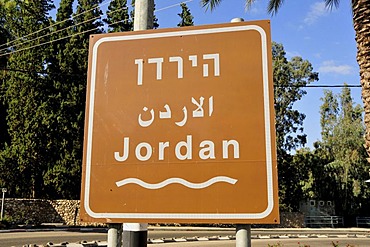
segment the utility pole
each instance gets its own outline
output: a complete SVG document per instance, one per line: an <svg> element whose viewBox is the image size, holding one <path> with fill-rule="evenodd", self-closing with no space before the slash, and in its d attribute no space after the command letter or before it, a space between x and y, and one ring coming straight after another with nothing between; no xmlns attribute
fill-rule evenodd
<svg viewBox="0 0 370 247"><path fill-rule="evenodd" d="M249 224L237 224L236 227L236 247L251 247L251 225ZM242 18L235 18L230 21L232 23L240 22L242 22L245 20Z"/></svg>
<svg viewBox="0 0 370 247"><path fill-rule="evenodd" d="M148 227L148 223L124 223L123 226L123 247L146 247L147 245ZM153 28L154 4L154 0L135 0L134 31L148 30Z"/></svg>
<svg viewBox="0 0 370 247"><path fill-rule="evenodd" d="M135 6L134 27L134 31L146 30L151 29L153 28L153 24L154 6L154 0L136 0L135 2Z"/></svg>

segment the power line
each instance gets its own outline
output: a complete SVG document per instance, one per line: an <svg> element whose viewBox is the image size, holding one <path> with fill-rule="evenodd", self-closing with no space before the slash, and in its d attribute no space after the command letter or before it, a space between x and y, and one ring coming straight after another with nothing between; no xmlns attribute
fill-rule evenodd
<svg viewBox="0 0 370 247"><path fill-rule="evenodd" d="M9 48L14 48L30 42L33 41L46 37L50 36L54 34L58 33L71 28L76 27L85 23L96 20L101 18L103 16L98 16L100 17L95 17L84 21L74 25L66 27L62 29L54 31L50 33L40 36L37 37L33 39L24 41L23 43L16 44L12 46L7 47L2 49L0 49L0 53L6 52ZM127 7L123 7L123 8L118 9L109 13L109 14L114 13L123 9Z"/></svg>
<svg viewBox="0 0 370 247"><path fill-rule="evenodd" d="M54 40L46 42L28 47L23 48L18 50L11 51L6 53L0 54L0 57L23 51L37 47L48 44L56 42L61 40L79 35L95 30L99 28L100 27L96 27L96 28L91 29L78 33L70 35ZM155 12L157 12L168 9L173 7L178 6L184 2L180 2L180 3L172 5L156 10ZM109 25L113 25L121 22L129 20L130 19L124 19L126 20L121 20L114 23L109 24ZM194 0L189 0L185 2L189 2Z"/></svg>
<svg viewBox="0 0 370 247"><path fill-rule="evenodd" d="M357 84L352 84L354 85L308 85L305 87L312 88L343 88L347 87L352 88L361 88L361 85Z"/></svg>
<svg viewBox="0 0 370 247"><path fill-rule="evenodd" d="M53 43L58 41L63 40L67 38L69 38L93 31L97 29L99 29L99 27L97 27L77 33L73 34L53 40L39 44L28 47L23 48L18 50L16 50L6 53L0 54L0 57L8 55L22 51L23 51L34 48L44 45ZM129 20L127 19L123 20L122 20L109 24L112 25L117 24L124 21Z"/></svg>
<svg viewBox="0 0 370 247"><path fill-rule="evenodd" d="M6 68L3 67L2 69L0 66L0 70L3 71L20 72L20 73L31 74L36 73L42 75L53 75L62 76L79 77L85 77L88 75L86 74L73 74L59 73L55 73L43 71L29 70L18 69Z"/></svg>
<svg viewBox="0 0 370 247"><path fill-rule="evenodd" d="M102 15L103 16L95 17L90 19L76 24L62 29L58 30L52 32L41 36L37 36L37 37L30 40L27 40L21 43L10 46L0 49L0 53L1 53L11 48L17 47L29 42L37 40L41 38L47 37L65 30L81 25L90 21L96 20L101 18L106 15L110 15L114 13L123 9L127 8L129 7L123 7L118 9ZM73 17L64 20L53 24L48 27L39 30L32 33L26 35L22 37L6 43L1 45L0 46L1 47L11 44L19 40L19 39L23 39L32 35L60 24L77 17L85 13L86 13L103 6L109 3L110 2L105 2L107 3L102 4L83 12L73 16ZM180 5L182 3L186 3L194 1L192 0L188 0L183 2L175 4L156 10L153 12L158 12L164 10Z"/></svg>
<svg viewBox="0 0 370 247"><path fill-rule="evenodd" d="M296 85L284 86L274 85L274 88L343 88L347 87L352 88L361 88L361 85L357 84L348 85L342 84L337 84L335 85L310 85L300 86Z"/></svg>
<svg viewBox="0 0 370 247"><path fill-rule="evenodd" d="M156 12L168 9L174 7L181 5L182 3L186 3L194 1L192 0L186 0L188 1L183 1L183 2L171 5L160 9L153 11Z"/></svg>
<svg viewBox="0 0 370 247"><path fill-rule="evenodd" d="M13 51L6 53L0 55L0 57L3 56L8 55L22 51L23 51L34 48L47 44L53 43L67 38L73 37L79 35L96 30L98 27L91 29L83 31L83 32L78 33L67 36L54 40L50 41L35 45L21 49Z"/></svg>
<svg viewBox="0 0 370 247"><path fill-rule="evenodd" d="M34 71L17 69L5 68L3 67L2 69L0 66L0 70L3 71L21 72L24 73L34 73L50 75L61 75L68 76L85 77L88 75L86 74L71 74L57 73L53 73L42 71ZM293 86L295 85L289 86L275 86L273 87L288 88L296 87L305 88L343 88L347 87L354 88L359 88L362 86L360 85L353 84L351 85L343 85L338 84L334 85L315 85L297 86Z"/></svg>
<svg viewBox="0 0 370 247"><path fill-rule="evenodd" d="M73 18L75 18L83 14L87 13L105 5L109 3L109 2L104 3L105 1L109 1L108 0L104 0L101 5L99 5L95 7L85 11L73 16L73 17L68 18L62 21L57 22L49 26L42 29L38 30L34 32L18 38L9 42L5 43L0 45L0 47L6 46L17 41L21 39L23 39L32 35L48 29L50 29L50 28L65 22L69 20L73 20Z"/></svg>

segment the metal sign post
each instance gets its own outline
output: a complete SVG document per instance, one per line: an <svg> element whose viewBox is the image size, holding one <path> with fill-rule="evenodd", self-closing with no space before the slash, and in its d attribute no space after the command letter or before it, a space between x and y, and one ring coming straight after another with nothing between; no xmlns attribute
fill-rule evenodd
<svg viewBox="0 0 370 247"><path fill-rule="evenodd" d="M251 247L251 225L247 224L249 225L238 224L236 227L236 247Z"/></svg>
<svg viewBox="0 0 370 247"><path fill-rule="evenodd" d="M2 188L2 196L1 211L1 220L3 220L4 208L5 196L5 192L6 194L7 190L6 188Z"/></svg>
<svg viewBox="0 0 370 247"><path fill-rule="evenodd" d="M121 247L122 245L122 224L118 223L110 223L112 224L108 224L108 247Z"/></svg>

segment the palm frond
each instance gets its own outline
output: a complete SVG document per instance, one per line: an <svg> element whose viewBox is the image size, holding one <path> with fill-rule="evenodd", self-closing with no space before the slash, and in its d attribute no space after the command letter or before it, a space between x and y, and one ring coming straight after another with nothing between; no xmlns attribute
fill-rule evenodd
<svg viewBox="0 0 370 247"><path fill-rule="evenodd" d="M272 15L275 15L278 11L282 5L284 1L285 0L269 0L268 6L267 9L268 13Z"/></svg>
<svg viewBox="0 0 370 247"><path fill-rule="evenodd" d="M339 4L340 0L325 0L325 5L328 9L332 10L334 8L332 7L338 8L339 6Z"/></svg>
<svg viewBox="0 0 370 247"><path fill-rule="evenodd" d="M202 7L205 7L207 11L209 8L212 12L216 6L217 7L220 4L222 0L201 0Z"/></svg>
<svg viewBox="0 0 370 247"><path fill-rule="evenodd" d="M246 0L245 3L245 8L246 10L250 10L252 5L254 4L255 0Z"/></svg>

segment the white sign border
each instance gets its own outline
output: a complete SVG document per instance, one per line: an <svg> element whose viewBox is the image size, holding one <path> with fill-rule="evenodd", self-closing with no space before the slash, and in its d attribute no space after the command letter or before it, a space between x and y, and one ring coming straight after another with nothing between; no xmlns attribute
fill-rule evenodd
<svg viewBox="0 0 370 247"><path fill-rule="evenodd" d="M225 220L248 219L262 219L268 216L272 211L274 206L273 193L272 152L270 124L271 124L270 114L269 79L268 61L267 38L264 29L256 25L220 27L192 30L164 32L122 36L107 37L99 39L93 46L91 71L90 96L88 104L89 109L89 113L87 133L86 168L84 199L84 205L86 213L93 218L131 219L195 219ZM252 30L257 31L261 36L262 58L263 83L264 105L265 132L266 154L267 188L267 195L268 203L267 207L263 212L257 213L224 213L220 214L210 213L122 213L98 213L93 211L90 207L90 189L91 167L93 128L96 75L98 49L101 44L107 42L112 42L130 40L135 40L183 36L210 34L243 31L250 31Z"/></svg>

